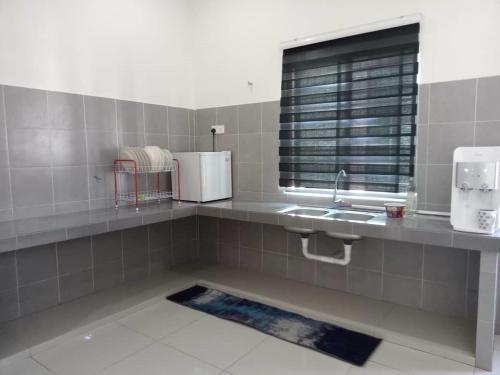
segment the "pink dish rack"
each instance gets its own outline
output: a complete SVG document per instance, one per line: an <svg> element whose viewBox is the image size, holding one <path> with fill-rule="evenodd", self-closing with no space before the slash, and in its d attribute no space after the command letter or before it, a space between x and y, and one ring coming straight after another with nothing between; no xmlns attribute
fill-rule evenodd
<svg viewBox="0 0 500 375"><path fill-rule="evenodd" d="M162 177L165 177L165 185L168 186L168 181L171 179L169 174L175 172L175 182L178 194L175 198L180 204L181 195L180 186L180 167L178 159L173 159L173 165L159 168L150 166L139 166L135 160L118 159L113 162L115 209L119 208L120 202L124 202L124 205L134 205L137 211L139 211L139 204L154 201L160 202L167 199L174 200L174 195L172 190L167 190L161 187ZM154 187L148 187L149 179L150 175L155 175ZM147 189L139 190L139 182L146 185Z"/></svg>

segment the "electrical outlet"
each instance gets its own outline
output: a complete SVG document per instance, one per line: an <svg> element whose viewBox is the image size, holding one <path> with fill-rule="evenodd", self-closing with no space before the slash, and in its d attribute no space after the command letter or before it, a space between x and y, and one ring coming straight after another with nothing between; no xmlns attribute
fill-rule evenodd
<svg viewBox="0 0 500 375"><path fill-rule="evenodd" d="M225 126L223 125L215 125L211 127L211 129L215 129L216 134L224 134L225 130Z"/></svg>

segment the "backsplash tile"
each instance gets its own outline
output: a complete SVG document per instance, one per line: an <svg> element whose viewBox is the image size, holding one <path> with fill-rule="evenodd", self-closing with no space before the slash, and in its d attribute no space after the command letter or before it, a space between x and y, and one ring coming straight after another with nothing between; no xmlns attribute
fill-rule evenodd
<svg viewBox="0 0 500 375"><path fill-rule="evenodd" d="M450 211L451 167L453 150L457 147L466 146L477 146L500 145L500 116L497 109L495 98L500 95L500 77L492 77L425 84L419 85L418 108L416 175L420 209L443 211ZM217 150L233 150L233 168L233 175L239 176L233 188L233 195L236 199L285 201L301 204L324 204L321 198L284 195L278 184L278 162L280 101L261 102L236 106L201 109L196 111L198 121L195 142L195 151L210 151L212 144L210 126L215 124L226 125L228 129L227 134L216 136ZM237 138L239 145L226 143L224 138L233 133L235 113L238 115ZM261 134L261 145L257 144L257 134ZM252 142L249 134L254 135Z"/></svg>
<svg viewBox="0 0 500 375"><path fill-rule="evenodd" d="M111 164L118 156L118 148L124 146L144 146L148 144L170 149L174 152L195 151L195 111L186 109L115 99L0 85L0 202L1 218L24 217L112 206L114 193ZM14 199L10 199L11 185ZM70 183L62 184L62 180Z"/></svg>

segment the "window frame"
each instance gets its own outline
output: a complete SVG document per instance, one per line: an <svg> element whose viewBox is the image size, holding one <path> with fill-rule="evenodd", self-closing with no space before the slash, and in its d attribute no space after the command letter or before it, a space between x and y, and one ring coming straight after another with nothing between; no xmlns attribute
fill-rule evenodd
<svg viewBox="0 0 500 375"><path fill-rule="evenodd" d="M420 23L420 31L418 35L418 39L421 46L421 37L424 26L423 17L421 13L415 13L385 20L377 21L371 23L344 28L305 37L296 38L280 43L280 48L281 52L286 49L304 46L365 33L373 32L391 28L409 25L415 23ZM382 192L359 190L343 190L339 189L336 195L340 198L350 200L356 205L368 205L376 207L382 206L387 202L404 202L406 198L407 192L401 192L397 193L391 192ZM279 186L279 190L284 194L306 197L311 197L326 198L333 195L334 189L322 189L302 187L298 188ZM415 158L415 167L417 164L418 150L418 125L417 127L415 137L415 145L416 149ZM421 69L419 69L416 76L416 84L420 86L420 79ZM420 66L421 60L421 52L418 53L417 60ZM416 182L417 177L416 170L413 178ZM418 110L417 108L416 123L418 124Z"/></svg>

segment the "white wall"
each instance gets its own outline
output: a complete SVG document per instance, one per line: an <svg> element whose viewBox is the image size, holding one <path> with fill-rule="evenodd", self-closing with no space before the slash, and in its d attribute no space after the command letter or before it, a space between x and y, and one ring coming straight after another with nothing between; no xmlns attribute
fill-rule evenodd
<svg viewBox="0 0 500 375"><path fill-rule="evenodd" d="M347 0L196 0L195 13L195 69L196 103L197 108L275 100L280 98L281 60L280 42L311 35L415 13L420 13L424 16L421 31L421 69L420 82L426 83L500 74L500 0ZM255 82L252 90L247 85L247 80Z"/></svg>
<svg viewBox="0 0 500 375"><path fill-rule="evenodd" d="M192 108L194 103L192 68L192 1L184 0L0 0L0 84L5 84L108 97Z"/></svg>

